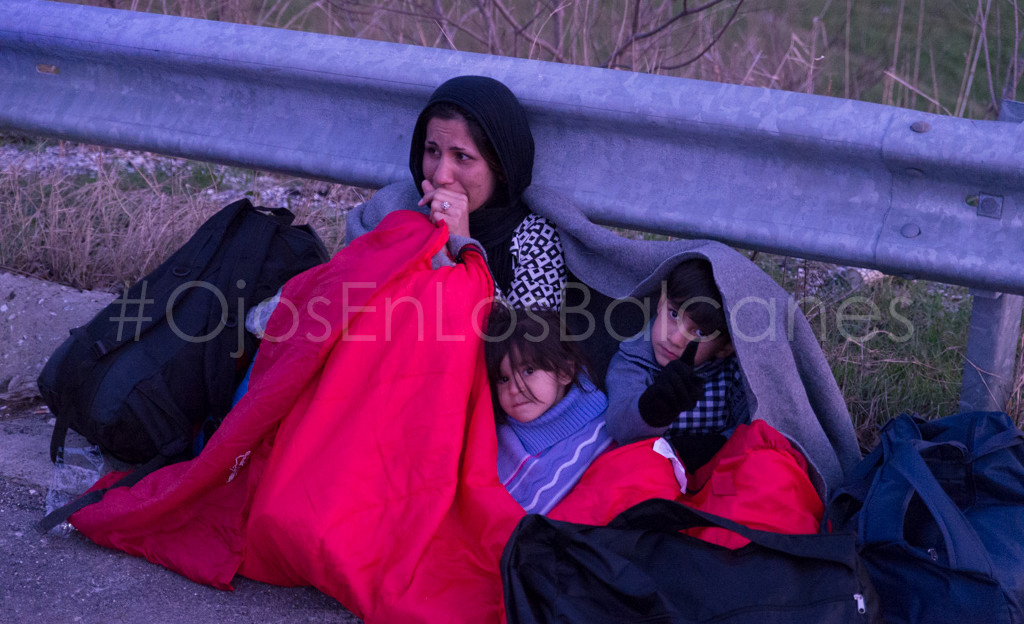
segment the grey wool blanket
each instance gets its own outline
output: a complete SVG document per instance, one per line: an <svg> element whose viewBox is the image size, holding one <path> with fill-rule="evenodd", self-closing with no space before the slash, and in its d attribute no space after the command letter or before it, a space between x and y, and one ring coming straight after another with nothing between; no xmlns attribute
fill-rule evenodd
<svg viewBox="0 0 1024 624"><path fill-rule="evenodd" d="M718 241L690 240L667 242L626 239L592 222L567 198L543 187L531 186L523 196L532 211L552 221L559 231L569 272L576 280L612 299L659 294L661 281L676 264L688 258L703 257L711 263L716 283L722 295L730 330L747 387L751 418L764 420L794 443L810 462L812 479L824 497L841 485L845 474L862 458L847 408L833 375L808 322L790 295L745 256ZM371 200L355 208L348 216L346 237L349 241L376 226L387 213L399 209L416 209L420 196L411 182L397 182L378 191Z"/></svg>

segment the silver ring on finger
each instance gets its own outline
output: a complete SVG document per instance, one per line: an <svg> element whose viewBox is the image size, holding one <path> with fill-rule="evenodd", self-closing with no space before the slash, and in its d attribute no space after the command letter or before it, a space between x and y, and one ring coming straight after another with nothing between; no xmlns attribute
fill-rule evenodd
<svg viewBox="0 0 1024 624"><path fill-rule="evenodd" d="M441 204L441 208L443 212L447 212L447 211L451 206L450 202L444 200Z"/></svg>

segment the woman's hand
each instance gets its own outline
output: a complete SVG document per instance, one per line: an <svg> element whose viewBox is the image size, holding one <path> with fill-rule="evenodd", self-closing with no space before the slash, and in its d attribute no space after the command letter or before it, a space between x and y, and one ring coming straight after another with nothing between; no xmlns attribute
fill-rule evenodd
<svg viewBox="0 0 1024 624"><path fill-rule="evenodd" d="M422 183L424 194L418 205L430 207L429 219L436 225L442 221L447 222L450 234L469 237L469 224L468 199L467 195L450 189L436 188L426 178Z"/></svg>

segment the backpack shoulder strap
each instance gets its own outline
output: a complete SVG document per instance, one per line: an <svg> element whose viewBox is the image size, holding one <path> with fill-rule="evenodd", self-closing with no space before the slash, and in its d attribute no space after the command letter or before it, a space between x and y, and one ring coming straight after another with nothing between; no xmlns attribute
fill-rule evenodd
<svg viewBox="0 0 1024 624"><path fill-rule="evenodd" d="M60 410L59 413L55 413L55 422L54 429L51 435L50 448L50 458L51 462L56 463L63 460L64 454L64 448L69 427L69 413L65 410Z"/></svg>
<svg viewBox="0 0 1024 624"><path fill-rule="evenodd" d="M87 506L100 501L108 490L119 487L130 487L134 485L147 475L166 465L167 458L158 454L155 458L120 479L109 487L89 492L48 514L34 525L40 533L45 534L61 523L67 521L72 514Z"/></svg>

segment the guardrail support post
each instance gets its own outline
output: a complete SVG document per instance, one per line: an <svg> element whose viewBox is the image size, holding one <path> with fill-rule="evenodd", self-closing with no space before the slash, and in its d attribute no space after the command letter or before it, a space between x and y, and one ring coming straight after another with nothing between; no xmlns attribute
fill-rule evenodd
<svg viewBox="0 0 1024 624"><path fill-rule="evenodd" d="M1022 310L1024 306L1024 297L971 289L972 309L968 341L966 349L959 407L961 411L1005 411L1015 377L1015 366L1017 350L1020 339ZM1003 100L999 116L1000 121L1020 123L1024 118L1024 103Z"/></svg>
<svg viewBox="0 0 1024 624"><path fill-rule="evenodd" d="M1016 355L1020 334L1023 296L980 291L971 289L973 303L968 341L966 350L959 407L961 411L1006 411L1008 399L1013 386Z"/></svg>

